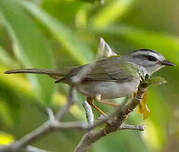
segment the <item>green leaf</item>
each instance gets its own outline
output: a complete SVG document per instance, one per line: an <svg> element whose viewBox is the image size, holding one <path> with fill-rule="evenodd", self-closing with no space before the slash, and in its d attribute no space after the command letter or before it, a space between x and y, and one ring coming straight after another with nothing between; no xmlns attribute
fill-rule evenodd
<svg viewBox="0 0 179 152"><path fill-rule="evenodd" d="M52 68L52 55L50 51L51 51L44 37L34 22L23 9L21 5L18 4L16 0L1 0L0 3L0 17L2 20L2 22L7 29L12 39L14 48L14 52L16 56L25 66L29 68L33 67L40 68ZM33 85L35 93L39 100L48 103L51 101L51 97L54 91L54 85L52 81L53 80L51 80L45 76L29 76L30 79Z"/></svg>
<svg viewBox="0 0 179 152"><path fill-rule="evenodd" d="M10 55L11 54L8 54L6 50L3 50L5 49L0 46L0 63L5 65L11 67L11 66L16 67L18 66L18 63L14 60L13 59Z"/></svg>
<svg viewBox="0 0 179 152"><path fill-rule="evenodd" d="M141 152L147 152L149 151L148 148L141 137L141 133L139 132L124 130L126 131L122 131L116 132L113 134L105 136L106 137L99 141L98 142L98 143L94 145L94 152L111 152L109 151L116 152L134 152L132 151Z"/></svg>
<svg viewBox="0 0 179 152"><path fill-rule="evenodd" d="M153 144L158 144L157 148L161 148L166 144L167 140L167 134L165 130L168 126L173 118L173 112L170 105L167 103L166 102L167 100L161 92L156 89L153 88L155 87L150 87L147 93L147 102L149 109L150 107L151 113L149 119L147 119L151 122L147 122L152 125L154 125L155 129L155 132L152 133L152 131L146 129L146 134L148 134L148 139L146 139L147 144L148 142L149 137L151 140L151 134L152 134L157 137L153 137L156 138L157 138L158 141L156 142L152 141L148 144L152 144L150 143L153 142ZM152 145L149 146L153 147ZM151 123L152 121L152 124ZM150 129L150 126L149 127Z"/></svg>
<svg viewBox="0 0 179 152"><path fill-rule="evenodd" d="M10 113L10 109L8 105L7 101L6 101L1 98L0 99L0 107L1 111L0 109L1 122L2 121L9 126L13 126L14 124L14 122Z"/></svg>
<svg viewBox="0 0 179 152"><path fill-rule="evenodd" d="M113 0L112 2L108 3L107 4L104 8L99 11L91 20L91 22L93 26L94 27L98 29L104 28L106 27L114 21L115 21L115 19L120 17L125 14L130 5L135 1L133 0Z"/></svg>
<svg viewBox="0 0 179 152"><path fill-rule="evenodd" d="M32 15L33 15L41 21L48 29L61 44L66 48L65 50L69 52L72 57L81 64L85 64L88 61L93 59L93 55L92 52L86 44L79 39L78 38L72 31L60 22L51 16L50 16L44 11L39 7L33 4L32 2L22 0L17 2L21 3Z"/></svg>

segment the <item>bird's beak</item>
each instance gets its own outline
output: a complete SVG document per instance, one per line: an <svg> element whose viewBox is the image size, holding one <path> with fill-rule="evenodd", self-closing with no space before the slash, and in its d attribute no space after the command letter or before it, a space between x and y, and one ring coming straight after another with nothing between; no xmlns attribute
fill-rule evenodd
<svg viewBox="0 0 179 152"><path fill-rule="evenodd" d="M161 63L162 65L169 66L174 66L176 65L171 62L167 60L163 60Z"/></svg>

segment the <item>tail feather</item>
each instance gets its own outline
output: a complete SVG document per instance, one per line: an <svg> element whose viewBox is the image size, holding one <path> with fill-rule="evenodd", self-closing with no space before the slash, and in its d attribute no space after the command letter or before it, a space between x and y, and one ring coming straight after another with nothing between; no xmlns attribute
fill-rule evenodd
<svg viewBox="0 0 179 152"><path fill-rule="evenodd" d="M39 69L33 68L31 69L18 69L6 71L3 73L8 74L14 74L23 73L27 73L42 74L46 74L55 79L60 79L58 78L63 77L66 75L58 71L54 70L44 69Z"/></svg>

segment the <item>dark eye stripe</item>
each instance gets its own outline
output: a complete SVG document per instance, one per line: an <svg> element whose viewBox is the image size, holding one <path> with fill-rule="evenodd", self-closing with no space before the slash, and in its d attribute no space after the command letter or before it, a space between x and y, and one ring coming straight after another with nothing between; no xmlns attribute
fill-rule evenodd
<svg viewBox="0 0 179 152"><path fill-rule="evenodd" d="M147 59L149 61L153 61L154 62L159 60L155 57L150 55L139 54L141 55L137 54L139 55L133 55L134 58L140 58Z"/></svg>
<svg viewBox="0 0 179 152"><path fill-rule="evenodd" d="M153 57L155 56L147 55L143 55L144 57L150 61L157 61L157 58Z"/></svg>

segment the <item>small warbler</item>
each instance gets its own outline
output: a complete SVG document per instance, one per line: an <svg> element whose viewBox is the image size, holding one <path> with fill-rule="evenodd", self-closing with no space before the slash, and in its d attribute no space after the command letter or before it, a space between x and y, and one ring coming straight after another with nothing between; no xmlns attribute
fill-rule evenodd
<svg viewBox="0 0 179 152"><path fill-rule="evenodd" d="M168 61L159 53L155 51L148 49L140 49L132 52L124 56L116 56L106 57L98 60L92 63L76 67L72 69L65 73L61 73L61 71L44 69L21 69L6 71L5 74L24 73L46 74L57 80L55 81L65 83L73 87L77 90L84 95L88 97L88 101L95 99L101 100L106 99L110 99L123 97L131 94L136 91L138 86L140 82L140 77L141 73L144 77L147 73L150 76L155 72L162 68L166 66L174 66L173 62ZM79 81L75 81L78 79L79 77Z"/></svg>

